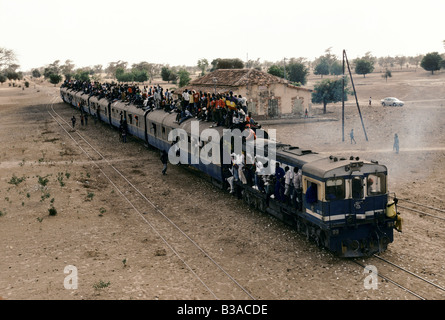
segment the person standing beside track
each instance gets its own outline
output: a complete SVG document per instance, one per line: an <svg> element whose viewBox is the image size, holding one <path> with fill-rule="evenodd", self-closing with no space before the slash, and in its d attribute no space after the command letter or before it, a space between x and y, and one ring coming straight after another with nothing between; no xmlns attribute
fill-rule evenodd
<svg viewBox="0 0 445 320"><path fill-rule="evenodd" d="M397 155L399 152L399 140L397 132L394 136L394 141L393 150L397 151L396 152Z"/></svg>
<svg viewBox="0 0 445 320"><path fill-rule="evenodd" d="M354 138L354 132L352 128L350 133L351 145L353 141L354 143L355 145L356 143L356 142Z"/></svg>
<svg viewBox="0 0 445 320"><path fill-rule="evenodd" d="M71 119L73 129L74 129L76 121L76 119L74 115L73 116Z"/></svg>
<svg viewBox="0 0 445 320"><path fill-rule="evenodd" d="M164 149L161 154L161 155L160 159L163 165L162 175L166 175L168 162L168 155L166 151Z"/></svg>

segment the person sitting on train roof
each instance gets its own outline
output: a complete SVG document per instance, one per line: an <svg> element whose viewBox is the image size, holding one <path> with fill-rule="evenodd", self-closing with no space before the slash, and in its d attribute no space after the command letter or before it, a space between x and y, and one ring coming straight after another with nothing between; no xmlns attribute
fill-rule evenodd
<svg viewBox="0 0 445 320"><path fill-rule="evenodd" d="M188 119L192 118L193 116L191 112L190 112L188 108L184 110L184 112L182 117L179 122L179 126L181 124Z"/></svg>

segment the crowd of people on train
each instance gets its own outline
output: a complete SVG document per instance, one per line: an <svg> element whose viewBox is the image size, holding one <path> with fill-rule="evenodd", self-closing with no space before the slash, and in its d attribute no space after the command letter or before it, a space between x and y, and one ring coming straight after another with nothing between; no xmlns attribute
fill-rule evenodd
<svg viewBox="0 0 445 320"><path fill-rule="evenodd" d="M188 119L193 118L204 121L213 122L213 126L224 126L228 128L238 128L243 131L246 127L256 128L260 126L254 120L247 107L247 99L239 95L234 95L232 91L225 93L214 93L191 90L185 90L174 99L172 92L158 85L150 86L145 86L141 89L139 85L94 82L88 81L71 80L63 82L62 87L68 88L78 92L81 91L90 97L97 97L98 100L105 98L109 103L119 101L149 110L162 109L166 112L171 113L177 113L176 118L177 123L181 124Z"/></svg>
<svg viewBox="0 0 445 320"><path fill-rule="evenodd" d="M302 209L302 171L296 167L292 168L286 165L283 167L279 162L275 162L275 169L273 174L265 174L266 172L263 164L257 157L252 161L247 161L244 151L240 156L234 153L231 156L231 164L226 179L229 184L229 189L230 193L236 193L236 185L241 183L266 194L266 204L269 205L269 199L271 198L300 210Z"/></svg>
<svg viewBox="0 0 445 320"><path fill-rule="evenodd" d="M222 126L233 129L238 128L242 131L247 128L254 129L260 127L254 120L247 108L247 99L239 95L234 95L232 91L225 93L212 93L185 89L175 101L171 92L158 85L152 86L144 86L141 90L138 85L107 83L71 80L64 82L62 86L77 91L81 91L90 97L95 96L99 100L104 98L111 102L119 101L124 102L148 109L161 109L169 113L177 112L176 122L180 124L186 120L192 118L213 123L213 127ZM247 161L244 154L238 155L232 154L232 162L230 166L227 180L231 194L235 193L236 185L240 183L247 185L265 194L268 204L270 197L301 210L301 196L302 192L301 183L301 170L287 166L283 168L276 161L275 174L265 175L262 162L255 158L254 161ZM125 120L121 124L119 130L123 133L121 139L126 143L126 124Z"/></svg>

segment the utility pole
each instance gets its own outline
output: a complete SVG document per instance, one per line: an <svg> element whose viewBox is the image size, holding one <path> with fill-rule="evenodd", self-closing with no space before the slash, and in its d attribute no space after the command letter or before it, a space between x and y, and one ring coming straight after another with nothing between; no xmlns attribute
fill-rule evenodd
<svg viewBox="0 0 445 320"><path fill-rule="evenodd" d="M342 110L343 124L342 122L343 128L343 142L344 140L344 89L345 65L345 60L348 67L349 74L350 76L353 89L355 97L357 107L360 117L363 129L365 136L367 142L369 140L368 139L366 131L361 113L357 96L354 84L350 67L345 50L343 50L343 75L342 104Z"/></svg>
<svg viewBox="0 0 445 320"><path fill-rule="evenodd" d="M286 71L285 62L286 58L283 58L283 74L285 81L286 79Z"/></svg>
<svg viewBox="0 0 445 320"><path fill-rule="evenodd" d="M343 56L342 71L343 69L342 76L342 142L346 141L345 140L344 129L344 114L345 102L344 98L345 94L345 58L344 60L345 51L343 51Z"/></svg>

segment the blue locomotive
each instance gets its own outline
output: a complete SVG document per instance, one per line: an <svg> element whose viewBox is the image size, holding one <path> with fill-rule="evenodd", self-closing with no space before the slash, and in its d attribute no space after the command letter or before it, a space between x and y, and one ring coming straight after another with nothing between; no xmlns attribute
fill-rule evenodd
<svg viewBox="0 0 445 320"><path fill-rule="evenodd" d="M365 161L355 157L323 156L315 152L269 140L266 133L261 145L263 153L267 154L269 145L273 145L275 156L265 165L275 169L276 163L281 167L297 168L301 173L301 191L297 203L280 201L250 185L235 181L236 194L252 207L272 215L295 228L309 239L314 240L319 246L328 250L341 257L356 257L367 256L385 251L389 243L393 243L393 229L401 231L401 220L395 209L395 203L389 199L387 168L376 161ZM202 155L193 161L193 150L204 150L208 141L200 141L201 134L211 127L210 122L199 121L199 132L192 133L192 118L180 124L176 121L176 114L117 101L113 102L62 86L60 92L63 101L114 127L119 127L124 119L129 134L138 138L157 149L171 152L172 144L171 133L175 130L186 136L180 138L188 144L186 159L189 166L201 172L220 188L226 189L230 166L223 158L233 153L234 146L220 141L220 149L217 153L221 161L207 161ZM225 132L223 127L211 128L223 137ZM246 143L243 139L243 151L246 151Z"/></svg>

